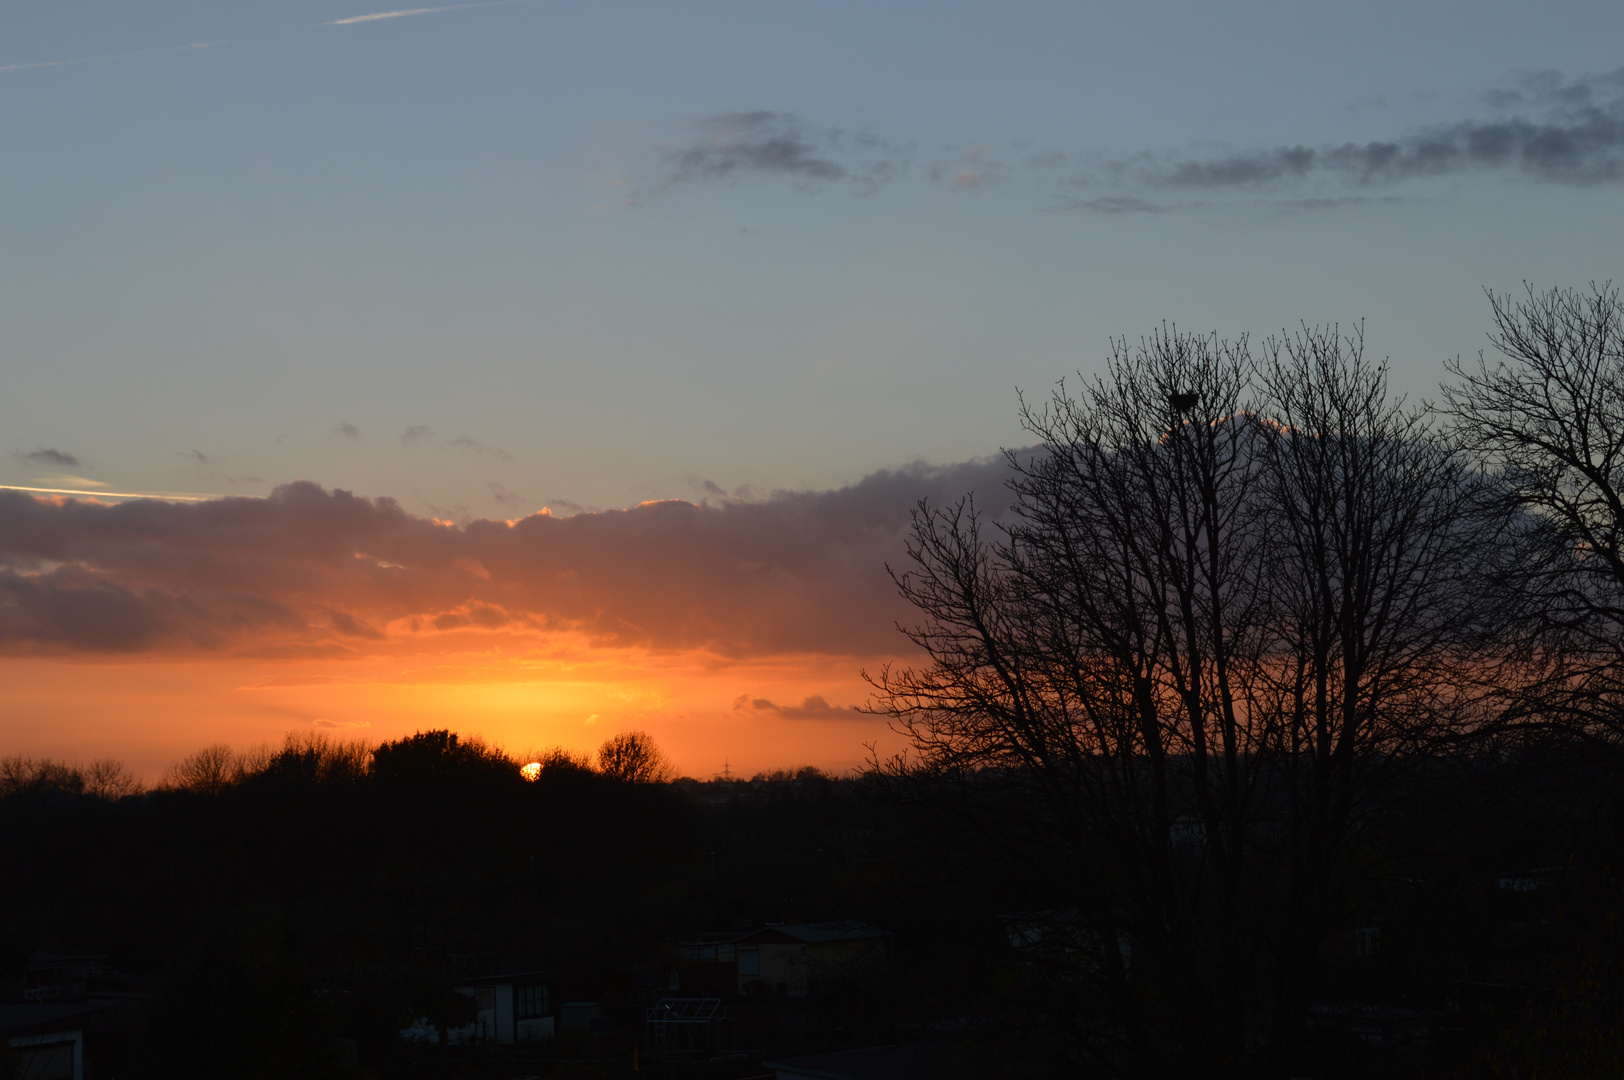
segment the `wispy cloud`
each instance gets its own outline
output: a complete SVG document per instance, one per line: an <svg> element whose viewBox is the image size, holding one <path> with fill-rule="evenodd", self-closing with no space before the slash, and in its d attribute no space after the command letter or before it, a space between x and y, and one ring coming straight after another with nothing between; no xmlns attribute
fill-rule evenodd
<svg viewBox="0 0 1624 1080"><path fill-rule="evenodd" d="M1492 113L1406 131L1385 139L1230 149L1204 155L1141 152L1125 156L1095 156L1068 178L1067 207L1109 214L1166 209L1127 192L1138 191L1236 193L1288 198L1293 209L1325 209L1362 201L1391 201L1338 195L1332 184L1361 191L1432 177L1474 173L1514 174L1531 180L1581 186L1624 181L1624 68L1613 72L1570 79L1552 70L1521 75L1479 97Z"/></svg>
<svg viewBox="0 0 1624 1080"><path fill-rule="evenodd" d="M82 464L80 458L73 454L48 447L38 447L34 451L13 454L30 465L62 467L78 467Z"/></svg>
<svg viewBox="0 0 1624 1080"><path fill-rule="evenodd" d="M1334 130L1321 139L1285 145L1126 152L1036 147L1024 142L925 145L876 133L822 125L792 112L757 110L717 115L689 125L682 138L660 148L657 176L628 203L681 185L783 181L807 193L840 187L862 195L909 177L968 192L1019 181L1014 190L1045 200L1054 208L1112 216L1154 214L1254 201L1298 212L1397 201L1398 197L1373 192L1431 178L1469 174L1515 176L1529 181L1579 186L1624 182L1624 70L1572 78L1550 70L1513 76L1496 89L1477 95L1476 114L1367 141L1337 141Z"/></svg>
<svg viewBox="0 0 1624 1080"><path fill-rule="evenodd" d="M523 500L522 496L497 481L488 481L487 487L493 500L504 506L512 506L520 504Z"/></svg>
<svg viewBox="0 0 1624 1080"><path fill-rule="evenodd" d="M808 695L800 705L780 705L768 699L752 697L745 693L734 700L733 707L735 711L793 719L859 719L865 716L857 707L832 706L822 695Z"/></svg>
<svg viewBox="0 0 1624 1080"><path fill-rule="evenodd" d="M494 6L510 6L522 0L481 0L481 2L385 11L346 17L319 24L326 26L339 26L359 24L383 20Z"/></svg>
<svg viewBox="0 0 1624 1080"><path fill-rule="evenodd" d="M737 181L756 177L786 179L809 188L845 182L860 194L871 193L884 183L907 175L915 147L909 143L884 138L870 131L854 131L812 124L792 113L760 110L711 116L690 126L693 137L685 144L662 151L663 174L656 188L696 182Z"/></svg>
<svg viewBox="0 0 1624 1080"><path fill-rule="evenodd" d="M468 451L479 455L505 462L512 462L514 457L500 445L488 445L465 434L452 440L449 445L455 448Z"/></svg>
<svg viewBox="0 0 1624 1080"><path fill-rule="evenodd" d="M129 51L111 54L57 60L22 62L0 65L0 73L18 71L95 64L119 60L154 56L212 48L230 44L229 40L200 42L162 49Z"/></svg>

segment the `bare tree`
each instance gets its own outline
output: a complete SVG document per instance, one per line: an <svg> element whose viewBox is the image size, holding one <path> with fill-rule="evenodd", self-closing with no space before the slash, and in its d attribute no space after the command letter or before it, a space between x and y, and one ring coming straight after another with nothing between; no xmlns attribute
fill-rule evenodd
<svg viewBox="0 0 1624 1080"><path fill-rule="evenodd" d="M78 795L85 790L85 780L82 770L47 758L35 759L18 755L0 758L0 797L15 796L37 791L52 791Z"/></svg>
<svg viewBox="0 0 1624 1080"><path fill-rule="evenodd" d="M1270 811L1283 828L1280 850L1284 913L1269 934L1275 969L1276 1066L1296 1065L1318 954L1347 911L1337 900L1358 891L1346 855L1354 834L1376 838L1382 813L1394 811L1391 774L1446 751L1483 723L1479 688L1503 673L1495 646L1506 614L1491 602L1480 571L1482 553L1503 539L1503 517L1494 512L1489 485L1447 438L1430 427L1426 410L1405 408L1388 395L1387 366L1364 357L1362 329L1343 337L1335 328L1307 328L1268 343L1260 380L1271 422L1263 456L1269 515L1267 572L1258 582L1271 616L1272 660L1264 665L1251 708L1268 730L1263 736L1276 805Z"/></svg>
<svg viewBox="0 0 1624 1080"><path fill-rule="evenodd" d="M1542 677L1523 703L1524 712L1554 716L1592 734L1624 735L1624 307L1616 287L1592 285L1588 293L1561 288L1540 292L1527 285L1521 298L1489 293L1495 326L1489 341L1506 359L1491 365L1481 352L1475 365L1450 364L1459 383L1443 387L1446 406L1462 442L1494 470L1515 516L1515 533L1496 569L1507 592L1521 600L1529 648Z"/></svg>
<svg viewBox="0 0 1624 1080"><path fill-rule="evenodd" d="M141 782L119 762L111 759L97 759L87 767L73 766L47 759L36 759L15 756L0 758L0 797L23 794L29 791L48 790L70 794L84 794L110 801L141 793Z"/></svg>
<svg viewBox="0 0 1624 1080"><path fill-rule="evenodd" d="M238 758L227 744L215 743L194 752L173 765L165 776L165 786L207 795L218 795L230 788L239 779Z"/></svg>
<svg viewBox="0 0 1624 1080"><path fill-rule="evenodd" d="M919 508L909 552L913 566L895 580L926 621L905 632L932 660L924 670L887 668L875 679L879 707L913 743L916 773L942 781L1007 841L1053 871L1079 925L1064 934L1083 945L1077 973L1117 1015L1115 1025L1090 1032L1079 1050L1134 1060L1146 1073L1176 1068L1215 1075L1236 1074L1242 1066L1252 970L1235 925L1247 915L1241 885L1256 750L1243 702L1262 653L1261 611L1254 595L1261 553L1255 430L1244 401L1250 366L1246 346L1174 333L1159 333L1135 349L1117 342L1104 375L1072 399L1061 388L1044 409L1023 408L1023 420L1044 446L1035 456L1010 455L1014 504L1007 522L990 525L970 500L945 508ZM1130 965L1156 989L1148 997L1130 976Z"/></svg>
<svg viewBox="0 0 1624 1080"><path fill-rule="evenodd" d="M1078 1022L1073 1045L1143 1074L1234 1076L1291 1063L1312 996L1320 946L1337 924L1347 842L1373 758L1411 752L1459 723L1458 697L1433 683L1449 649L1471 649L1471 597L1462 591L1473 484L1469 473L1421 419L1388 400L1384 367L1365 364L1358 339L1310 330L1270 343L1261 373L1245 344L1163 331L1133 348L1117 342L1103 376L1022 415L1042 450L1010 458L1013 507L992 523L970 501L916 512L907 573L892 575L924 620L904 632L930 656L927 667L881 671L874 703L912 743L913 758L889 762L885 771L945 795L1057 885L1074 972L1112 1023Z"/></svg>
<svg viewBox="0 0 1624 1080"><path fill-rule="evenodd" d="M132 795L141 794L142 783L118 761L109 759L97 759L83 770L85 791L89 794L111 801Z"/></svg>
<svg viewBox="0 0 1624 1080"><path fill-rule="evenodd" d="M674 775L673 769L650 735L640 731L629 731L609 738L598 748L597 761L599 771L612 778L634 783L660 783L669 781Z"/></svg>

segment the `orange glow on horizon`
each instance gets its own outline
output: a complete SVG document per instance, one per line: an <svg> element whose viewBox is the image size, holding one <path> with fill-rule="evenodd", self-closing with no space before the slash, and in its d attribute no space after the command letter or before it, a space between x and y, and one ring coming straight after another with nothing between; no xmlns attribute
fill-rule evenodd
<svg viewBox="0 0 1624 1080"><path fill-rule="evenodd" d="M869 698L856 659L814 656L735 660L708 654L597 648L567 635L555 635L541 648L537 640L494 643L485 634L481 649L399 652L383 649L371 656L303 661L244 657L208 660L0 657L0 677L8 685L6 735L0 752L78 761L115 757L150 782L181 756L218 741L240 750L278 742L291 730L376 743L434 727L483 738L528 762L554 747L590 756L607 737L632 728L649 732L682 774L707 779L729 761L735 774L812 764L838 773L861 767L873 742L888 754L901 747L882 719L850 710ZM474 638L447 634L466 647Z"/></svg>

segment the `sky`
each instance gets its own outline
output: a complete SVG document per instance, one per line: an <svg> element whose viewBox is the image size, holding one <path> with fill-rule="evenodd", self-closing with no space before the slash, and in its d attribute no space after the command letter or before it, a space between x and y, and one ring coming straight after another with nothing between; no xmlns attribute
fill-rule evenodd
<svg viewBox="0 0 1624 1080"><path fill-rule="evenodd" d="M517 752L557 745L584 751L618 730L648 729L691 776L813 763L841 771L898 746L882 721L852 710L869 697L859 672L910 659L885 564L899 565L909 506L973 489L996 498L999 449L1026 445L1016 398L1098 370L1110 340L1161 326L1260 337L1300 323L1357 325L1413 402L1435 396L1445 360L1485 347L1485 291L1614 280L1624 242L1624 9L1613 3L563 4L541 0L393 8L360 0L143 4L18 0L0 9L0 485L0 513L0 752L121 758L146 776L208 741L245 747L309 729L376 741L434 725L480 734Z"/></svg>

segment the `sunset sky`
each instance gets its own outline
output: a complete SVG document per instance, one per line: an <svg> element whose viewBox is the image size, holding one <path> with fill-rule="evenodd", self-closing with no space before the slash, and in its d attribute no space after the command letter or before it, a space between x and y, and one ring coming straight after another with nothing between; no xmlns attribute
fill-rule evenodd
<svg viewBox="0 0 1624 1080"><path fill-rule="evenodd" d="M19 0L0 8L0 485L0 513L0 753L121 758L150 779L185 751L218 740L242 749L296 730L378 740L436 725L485 736L515 752L558 745L585 751L621 729L648 729L691 776L813 763L843 771L895 740L868 715L860 670L907 657L884 564L898 562L910 505L975 490L998 502L1000 448L1025 446L1015 397L1097 369L1110 339L1160 325L1258 336L1299 323L1357 323L1413 401L1435 395L1445 359L1483 348L1488 289L1624 278L1624 8L1616 3L571 4L524 0L401 8L333 0L116 3Z"/></svg>

